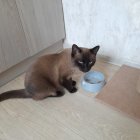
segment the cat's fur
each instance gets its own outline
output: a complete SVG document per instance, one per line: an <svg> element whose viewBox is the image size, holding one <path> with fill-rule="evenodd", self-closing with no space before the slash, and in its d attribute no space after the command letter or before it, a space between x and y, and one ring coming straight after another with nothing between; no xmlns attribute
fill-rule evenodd
<svg viewBox="0 0 140 140"><path fill-rule="evenodd" d="M76 69L80 69L79 70L84 72L88 72L94 64L96 60L96 55L99 49L99 45L91 49L83 48L77 46L77 45L73 44L71 49L66 49L60 53L47 55L40 57L29 69L26 73L25 80L25 89L15 90L10 91L0 94L0 101L1 101L12 98L32 98L36 100L40 100L50 96L57 97L55 96L60 96L64 95L64 88L65 88L71 93L73 93L77 91L76 85L76 81L73 81L72 76Z"/></svg>

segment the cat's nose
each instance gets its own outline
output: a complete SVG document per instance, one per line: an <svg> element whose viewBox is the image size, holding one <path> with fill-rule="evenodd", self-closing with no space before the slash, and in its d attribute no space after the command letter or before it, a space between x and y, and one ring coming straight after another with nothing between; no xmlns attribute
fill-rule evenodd
<svg viewBox="0 0 140 140"><path fill-rule="evenodd" d="M86 66L83 70L83 72L88 72L89 70Z"/></svg>

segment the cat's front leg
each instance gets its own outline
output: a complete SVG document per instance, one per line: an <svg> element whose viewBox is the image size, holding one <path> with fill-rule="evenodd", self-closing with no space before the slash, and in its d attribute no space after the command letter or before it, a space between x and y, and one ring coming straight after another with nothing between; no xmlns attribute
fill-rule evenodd
<svg viewBox="0 0 140 140"><path fill-rule="evenodd" d="M72 78L63 78L63 80L62 85L71 93L75 93L77 90L76 85L76 81L72 80Z"/></svg>

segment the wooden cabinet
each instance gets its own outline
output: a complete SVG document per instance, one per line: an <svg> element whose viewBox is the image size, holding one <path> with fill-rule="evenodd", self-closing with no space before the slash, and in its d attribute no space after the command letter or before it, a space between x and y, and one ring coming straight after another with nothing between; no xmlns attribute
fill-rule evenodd
<svg viewBox="0 0 140 140"><path fill-rule="evenodd" d="M32 55L36 53L44 48L51 45L55 42L65 37L64 28L64 26L62 10L62 5L61 0L16 0L21 18L23 23L23 27L27 38L28 44L29 46L33 46L29 48L30 50L30 55Z"/></svg>
<svg viewBox="0 0 140 140"><path fill-rule="evenodd" d="M6 66L4 57L3 52L1 46L0 47L0 73L6 69ZM1 44L1 40L0 38L0 42Z"/></svg>
<svg viewBox="0 0 140 140"><path fill-rule="evenodd" d="M16 64L29 56L29 50L25 36L19 16L15 0L0 0L0 56L0 72Z"/></svg>
<svg viewBox="0 0 140 140"><path fill-rule="evenodd" d="M63 16L62 5L61 0L0 0L0 72L1 72L20 62L26 58L33 55L50 46L58 41L65 38L65 34Z"/></svg>

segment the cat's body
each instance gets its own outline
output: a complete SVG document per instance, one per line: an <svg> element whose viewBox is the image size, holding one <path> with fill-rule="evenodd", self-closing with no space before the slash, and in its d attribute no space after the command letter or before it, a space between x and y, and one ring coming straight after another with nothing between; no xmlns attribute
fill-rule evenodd
<svg viewBox="0 0 140 140"><path fill-rule="evenodd" d="M39 99L44 98L48 96L60 96L64 94L64 90L62 84L64 79L66 79L70 78L76 69L79 70L74 65L71 59L71 49L66 49L62 52L57 54L53 54L47 55L41 57L34 63L26 74L25 81L25 86L28 92L32 93L32 91L34 95L33 98L35 99ZM75 91L77 90L75 89L74 89ZM73 91L72 91L70 92L75 92ZM34 93L37 92L37 94ZM45 91L45 95L44 93ZM57 95L58 94L60 95Z"/></svg>
<svg viewBox="0 0 140 140"><path fill-rule="evenodd" d="M41 57L33 64L32 65L26 73L25 80L25 89L9 91L1 94L0 97L0 101L1 101L12 98L32 98L36 100L40 100L51 96L55 97L64 95L64 88L65 88L71 93L77 92L76 83L74 80L73 82L72 76L75 72L76 70L80 70L84 72L86 72L90 70L90 69L94 64L96 60L96 54L99 48L99 46L94 47L96 48L91 49L81 48L76 45L72 45L72 49L66 49L63 51L57 54L53 54L47 55Z"/></svg>

